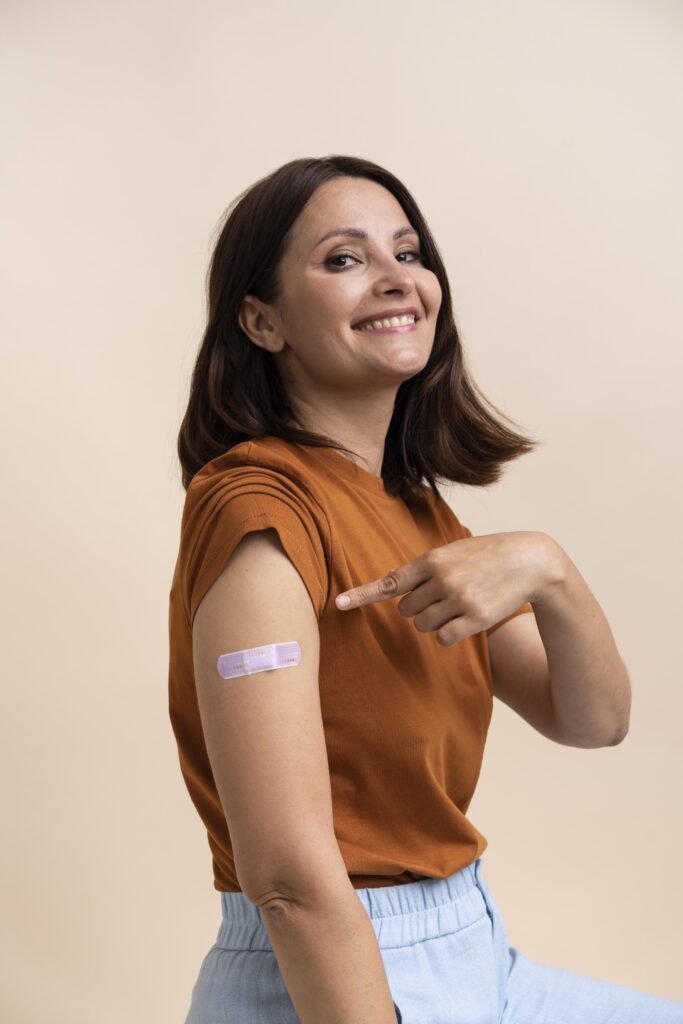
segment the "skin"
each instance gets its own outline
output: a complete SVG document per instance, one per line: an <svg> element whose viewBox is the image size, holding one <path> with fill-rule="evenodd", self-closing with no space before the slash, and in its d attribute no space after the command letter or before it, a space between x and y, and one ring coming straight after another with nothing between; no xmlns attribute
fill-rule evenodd
<svg viewBox="0 0 683 1024"><path fill-rule="evenodd" d="M364 178L338 178L319 187L295 222L292 241L281 262L282 297L276 305L268 306L252 295L244 297L239 322L252 341L272 353L298 419L305 428L331 436L361 455L364 469L381 476L385 441L399 385L422 371L431 354L442 293L437 276L422 264L417 234L393 239L395 230L411 226L399 202L383 186ZM414 330L406 333L370 334L353 330L351 325L382 310L415 305L421 316ZM365 229L370 239L334 237L316 247L318 240L331 229L347 225Z"/></svg>
<svg viewBox="0 0 683 1024"><path fill-rule="evenodd" d="M240 324L252 342L272 352L300 426L335 438L361 455L363 469L381 476L385 441L399 385L424 369L431 352L442 295L437 276L422 264L416 234L393 239L395 230L411 226L395 197L380 185L365 178L339 178L317 189L294 225L292 241L281 260L281 297L272 306L246 295L240 310ZM335 598L340 613L405 594L396 613L411 617L418 632L436 632L436 641L447 647L470 635L485 630L529 601L535 614L513 617L488 638L493 692L542 734L565 745L592 747L619 744L628 731L631 697L629 677L604 613L575 564L554 539L539 531L518 531L465 538L428 551L416 559ZM392 334L364 334L351 326L387 308L415 306L421 315L414 331ZM316 245L326 232L346 225L367 231L368 240L337 237Z"/></svg>

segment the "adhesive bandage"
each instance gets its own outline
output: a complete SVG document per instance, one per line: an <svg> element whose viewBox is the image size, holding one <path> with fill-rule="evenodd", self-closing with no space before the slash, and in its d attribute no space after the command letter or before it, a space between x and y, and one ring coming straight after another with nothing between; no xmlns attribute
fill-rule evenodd
<svg viewBox="0 0 683 1024"><path fill-rule="evenodd" d="M248 675L267 670L298 665L301 659L300 645L295 641L248 648L219 656L217 663L217 670L220 676L225 679Z"/></svg>

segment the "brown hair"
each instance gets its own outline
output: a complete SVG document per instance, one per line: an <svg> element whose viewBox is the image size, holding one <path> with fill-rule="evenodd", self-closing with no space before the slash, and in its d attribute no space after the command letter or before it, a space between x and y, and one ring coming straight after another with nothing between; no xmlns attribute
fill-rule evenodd
<svg viewBox="0 0 683 1024"><path fill-rule="evenodd" d="M431 355L422 371L399 385L386 439L382 471L386 491L411 503L424 500L423 479L439 497L436 478L480 487L498 481L503 464L535 449L539 442L515 431L501 421L502 413L485 398L466 369L463 350L455 324L447 275L438 250L426 222L410 192L393 174L372 162L356 157L334 155L326 157L293 159L245 190L228 206L207 274L208 322L192 373L188 405L179 432L177 447L185 490L200 467L241 442L271 435L305 445L331 447L349 454L349 450L331 438L294 427L295 418L271 353L253 343L237 322L243 298L249 293L272 305L279 295L278 264L290 241L292 226L314 192L322 184L339 176L364 177L379 183L395 196L420 239L423 264L436 274L443 292Z"/></svg>

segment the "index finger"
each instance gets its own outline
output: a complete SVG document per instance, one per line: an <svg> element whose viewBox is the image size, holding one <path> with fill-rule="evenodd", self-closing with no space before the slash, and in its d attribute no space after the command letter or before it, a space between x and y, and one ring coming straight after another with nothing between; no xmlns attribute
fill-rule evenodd
<svg viewBox="0 0 683 1024"><path fill-rule="evenodd" d="M336 604L338 608L345 610L378 601L384 601L406 592L413 587L414 583L407 585L406 574L401 572L401 567L397 567L379 579L339 594L336 598Z"/></svg>

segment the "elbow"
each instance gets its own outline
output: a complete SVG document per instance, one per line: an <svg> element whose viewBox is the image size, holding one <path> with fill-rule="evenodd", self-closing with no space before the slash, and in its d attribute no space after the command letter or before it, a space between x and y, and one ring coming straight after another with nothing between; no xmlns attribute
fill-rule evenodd
<svg viewBox="0 0 683 1024"><path fill-rule="evenodd" d="M632 689L628 672L625 664L622 658L622 663L624 675L624 693L621 705L620 721L614 737L609 745L614 746L621 743L628 733L630 725L630 717L632 701Z"/></svg>
<svg viewBox="0 0 683 1024"><path fill-rule="evenodd" d="M624 739L628 733L629 729L629 723L627 720L617 731L606 745L609 746L615 746L620 744Z"/></svg>
<svg viewBox="0 0 683 1024"><path fill-rule="evenodd" d="M244 893L251 903L265 911L273 911L271 916L279 917L295 909L321 909L336 901L340 892L347 892L349 888L354 890L336 841L330 844L329 852L321 853L319 845L317 853L301 862L281 864L278 870L256 879L252 876L244 877L238 873Z"/></svg>
<svg viewBox="0 0 683 1024"><path fill-rule="evenodd" d="M588 749L595 749L614 746L620 744L628 733L629 724L627 720L625 723L620 724L618 728L612 728L608 734L603 727L600 731L595 730L589 734L583 734L579 736L574 735L564 734L557 740L565 745Z"/></svg>
<svg viewBox="0 0 683 1024"><path fill-rule="evenodd" d="M615 717L617 721L615 729L606 744L608 746L615 746L621 743L628 733L630 724L630 718L632 698L632 691L630 681L626 667L622 660L624 675L623 691L619 703L615 709Z"/></svg>
<svg viewBox="0 0 683 1024"><path fill-rule="evenodd" d="M608 745L613 746L620 744L628 733L630 725L630 718L632 695L630 683L627 674L626 676L625 696L623 700L620 714L616 729L611 740Z"/></svg>

